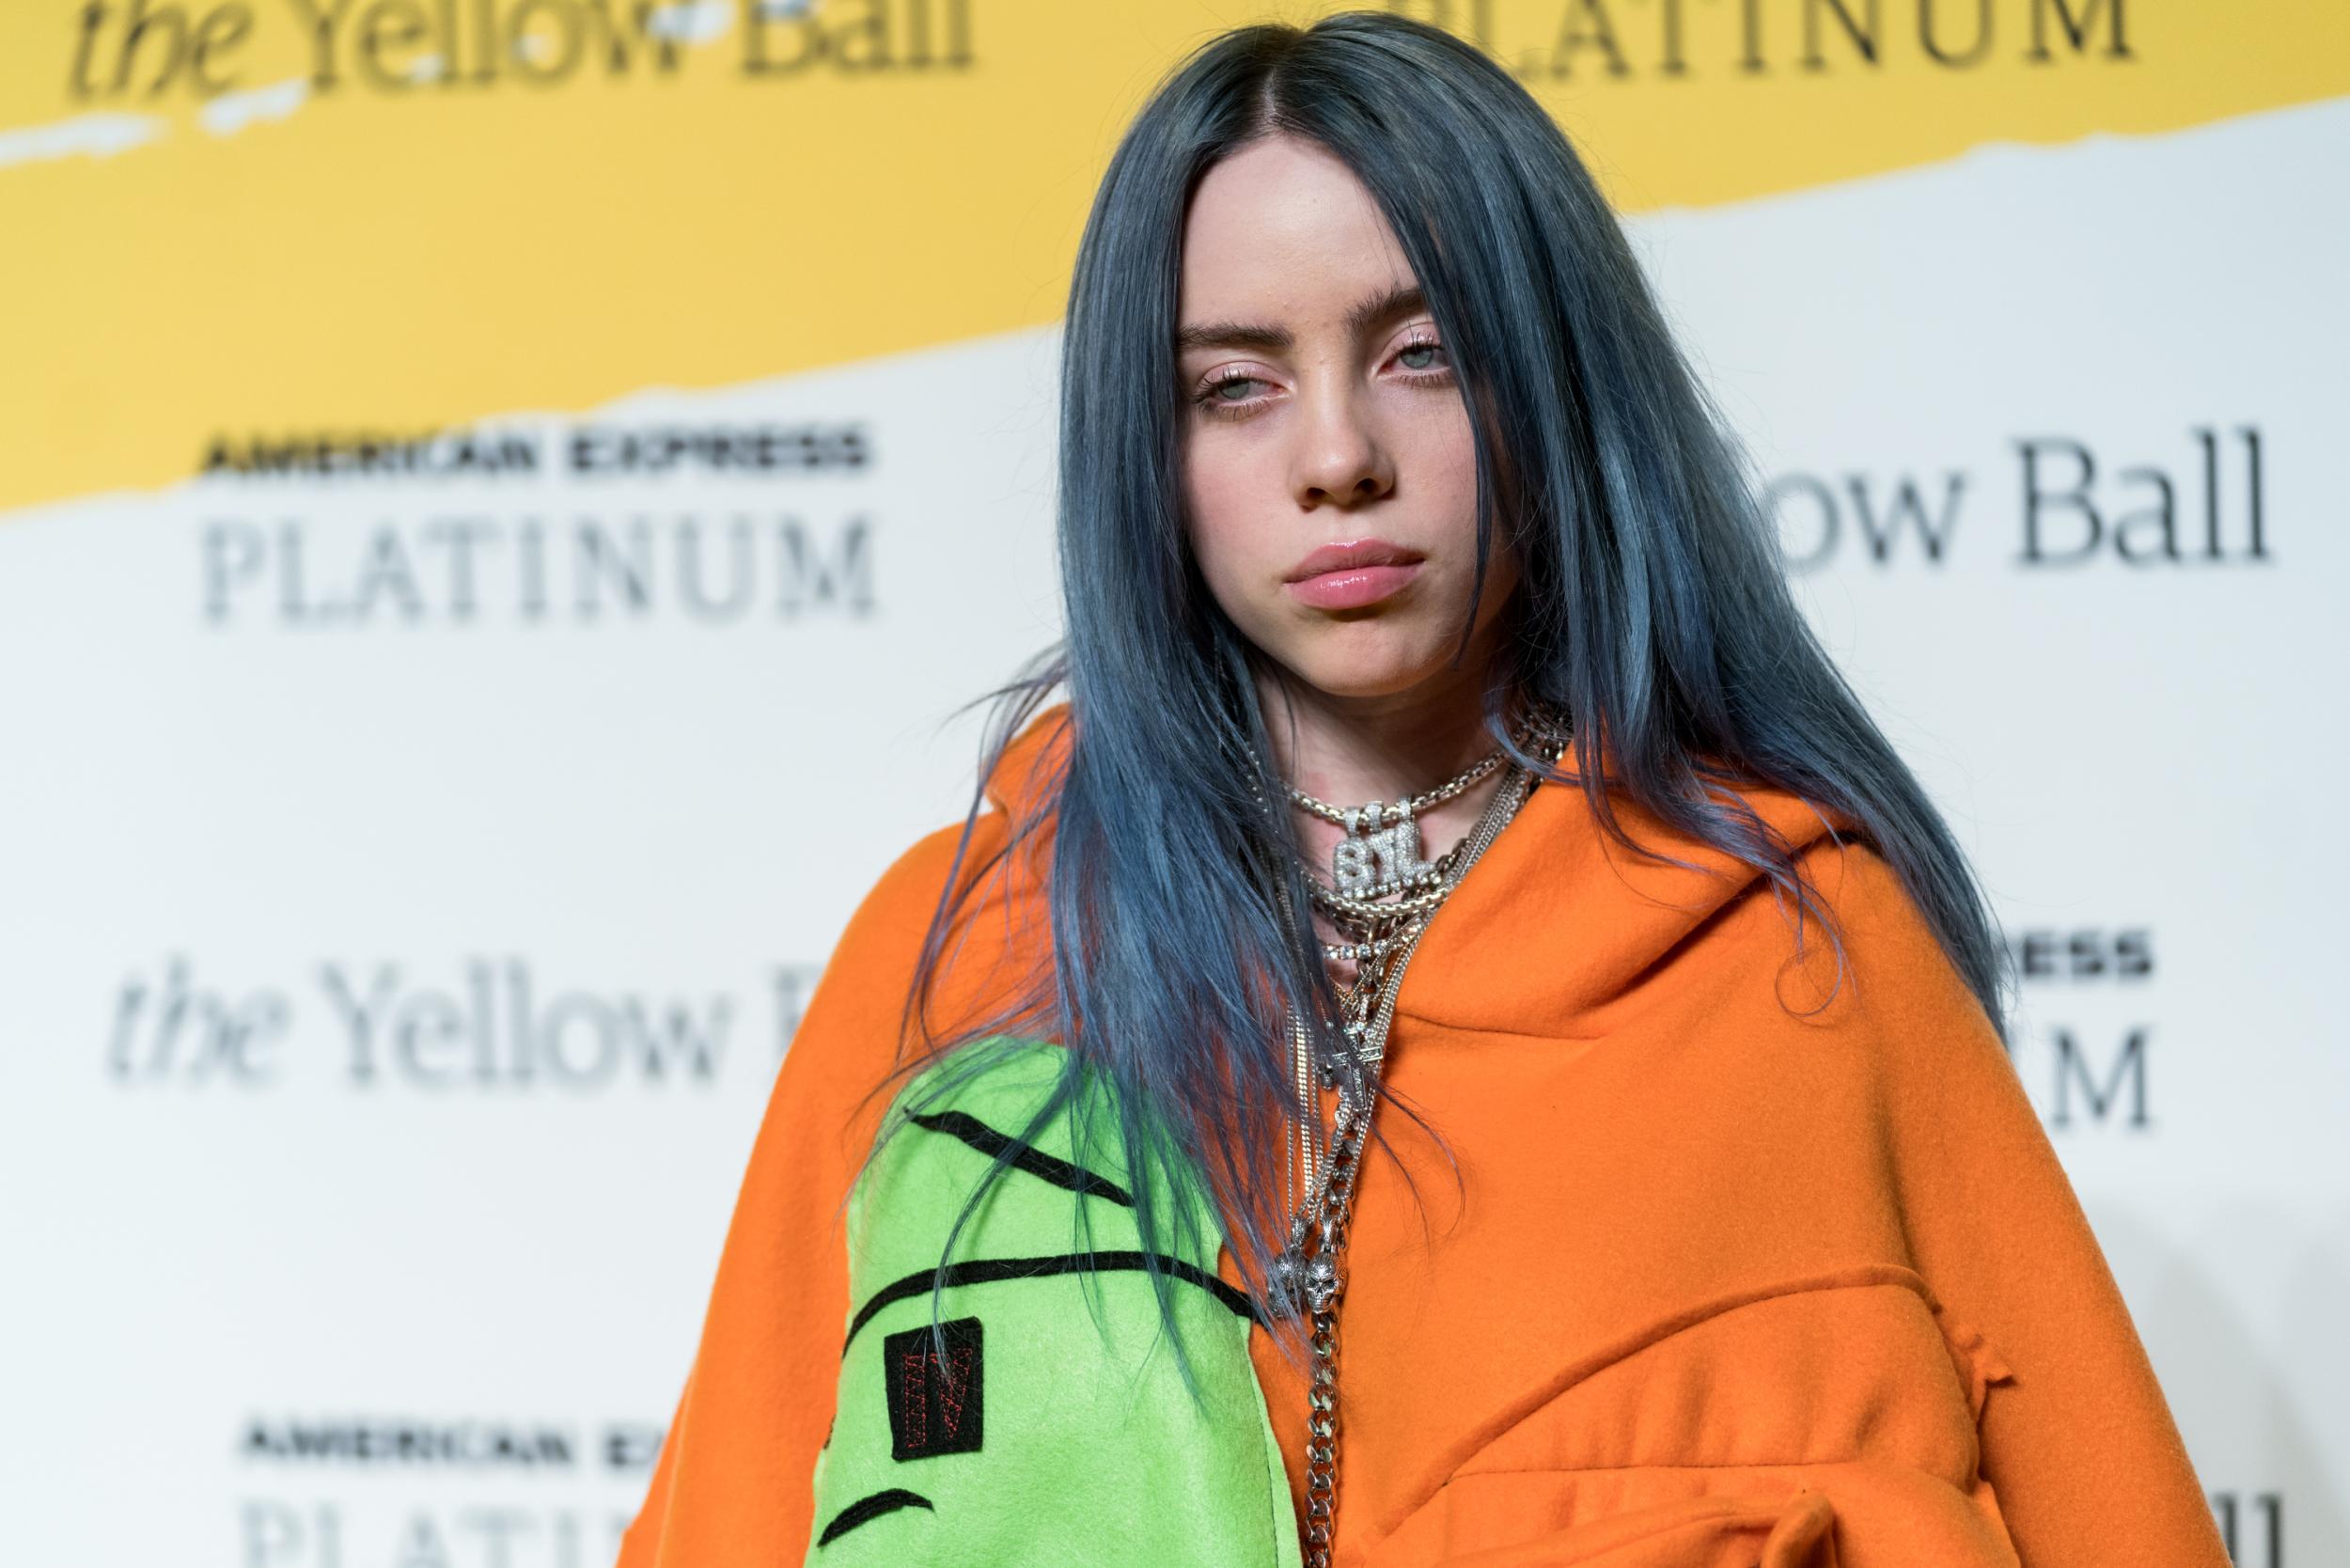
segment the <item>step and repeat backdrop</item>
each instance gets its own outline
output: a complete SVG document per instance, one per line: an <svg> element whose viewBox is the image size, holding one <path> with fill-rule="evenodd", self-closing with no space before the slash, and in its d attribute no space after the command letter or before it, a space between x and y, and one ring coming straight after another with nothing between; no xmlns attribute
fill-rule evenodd
<svg viewBox="0 0 2350 1568"><path fill-rule="evenodd" d="M1321 11L1180 0L14 0L0 28L0 1172L13 1557L29 1563L262 1568L594 1568L635 1509L689 1358L733 1194L776 1065L845 917L889 859L968 802L978 727L960 708L1058 635L1051 541L1058 317L1092 184L1132 109L1184 47L1232 22ZM2239 1563L2350 1561L2350 1054L2342 1036L2350 478L2350 17L2331 7L2153 0L1422 0L1407 8L1473 39L1551 106L1608 189L1701 369L1754 449L1809 612L1978 857L2023 974L2016 1063L2106 1246Z"/></svg>

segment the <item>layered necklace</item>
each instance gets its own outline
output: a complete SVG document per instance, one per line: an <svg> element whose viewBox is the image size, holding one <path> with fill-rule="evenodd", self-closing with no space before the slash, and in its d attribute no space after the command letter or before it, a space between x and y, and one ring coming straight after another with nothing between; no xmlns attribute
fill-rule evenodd
<svg viewBox="0 0 2350 1568"><path fill-rule="evenodd" d="M1354 963L1355 974L1339 988L1342 1043L1337 1052L1317 1053L1310 1033L1293 1010L1289 1019L1299 1114L1296 1142L1285 1145L1285 1185L1292 1209L1288 1237L1268 1278L1269 1305L1278 1318L1308 1317L1312 1362L1308 1396L1304 1561L1307 1568L1327 1568L1334 1520L1338 1428L1335 1327L1345 1279L1340 1266L1359 1159L1374 1116L1386 1043L1403 971L1432 917L1521 807L1535 783L1534 776L1497 748L1449 780L1405 800L1340 808L1292 788L1289 804L1346 830L1333 850L1327 883L1308 866L1305 878L1312 902L1340 933L1340 941L1320 944L1326 961ZM1504 776L1473 828L1434 860L1421 859L1418 815L1465 792L1498 770ZM1565 718L1537 706L1521 716L1512 732L1520 752L1549 757L1554 767L1573 731ZM1325 1135L1317 1087L1336 1090L1335 1111ZM1295 918L1284 885L1279 895L1285 918Z"/></svg>

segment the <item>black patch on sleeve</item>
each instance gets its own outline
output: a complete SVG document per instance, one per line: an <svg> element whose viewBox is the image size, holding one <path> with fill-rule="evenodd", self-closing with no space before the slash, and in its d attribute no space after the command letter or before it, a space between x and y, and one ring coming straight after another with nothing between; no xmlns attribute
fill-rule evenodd
<svg viewBox="0 0 2350 1568"><path fill-rule="evenodd" d="M937 1338L927 1325L885 1338L883 1359L893 1460L901 1462L980 1450L983 1421L983 1357L981 1320L968 1317L940 1324Z"/></svg>

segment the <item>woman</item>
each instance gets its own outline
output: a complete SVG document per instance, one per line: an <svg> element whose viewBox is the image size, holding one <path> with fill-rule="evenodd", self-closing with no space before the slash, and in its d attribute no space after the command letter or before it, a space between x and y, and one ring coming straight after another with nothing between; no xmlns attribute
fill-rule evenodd
<svg viewBox="0 0 2350 1568"><path fill-rule="evenodd" d="M1116 150L1083 238L1065 332L1060 532L1067 634L1061 653L1007 693L971 818L909 850L853 918L779 1077L729 1234L697 1361L621 1563L1136 1561L1404 1564L2224 1563L2220 1542L2126 1310L2005 1053L1999 946L1960 850L1792 606L1754 488L1672 342L1611 214L1554 123L1504 71L1443 32L1392 16L1349 14L1218 37L1164 83Z"/></svg>

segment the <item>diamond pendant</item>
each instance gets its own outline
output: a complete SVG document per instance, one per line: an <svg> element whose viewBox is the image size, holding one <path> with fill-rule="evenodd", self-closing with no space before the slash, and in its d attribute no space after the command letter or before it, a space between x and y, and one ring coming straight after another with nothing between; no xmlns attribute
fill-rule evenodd
<svg viewBox="0 0 2350 1568"><path fill-rule="evenodd" d="M1351 834L1340 839L1333 848L1333 883L1340 893L1350 897L1367 896L1375 880L1372 852L1369 839Z"/></svg>
<svg viewBox="0 0 2350 1568"><path fill-rule="evenodd" d="M1332 872L1334 884L1340 894L1360 898L1403 887L1436 870L1434 864L1421 858L1419 831L1407 801L1389 808L1375 800L1359 810L1347 813L1346 835L1333 848Z"/></svg>

